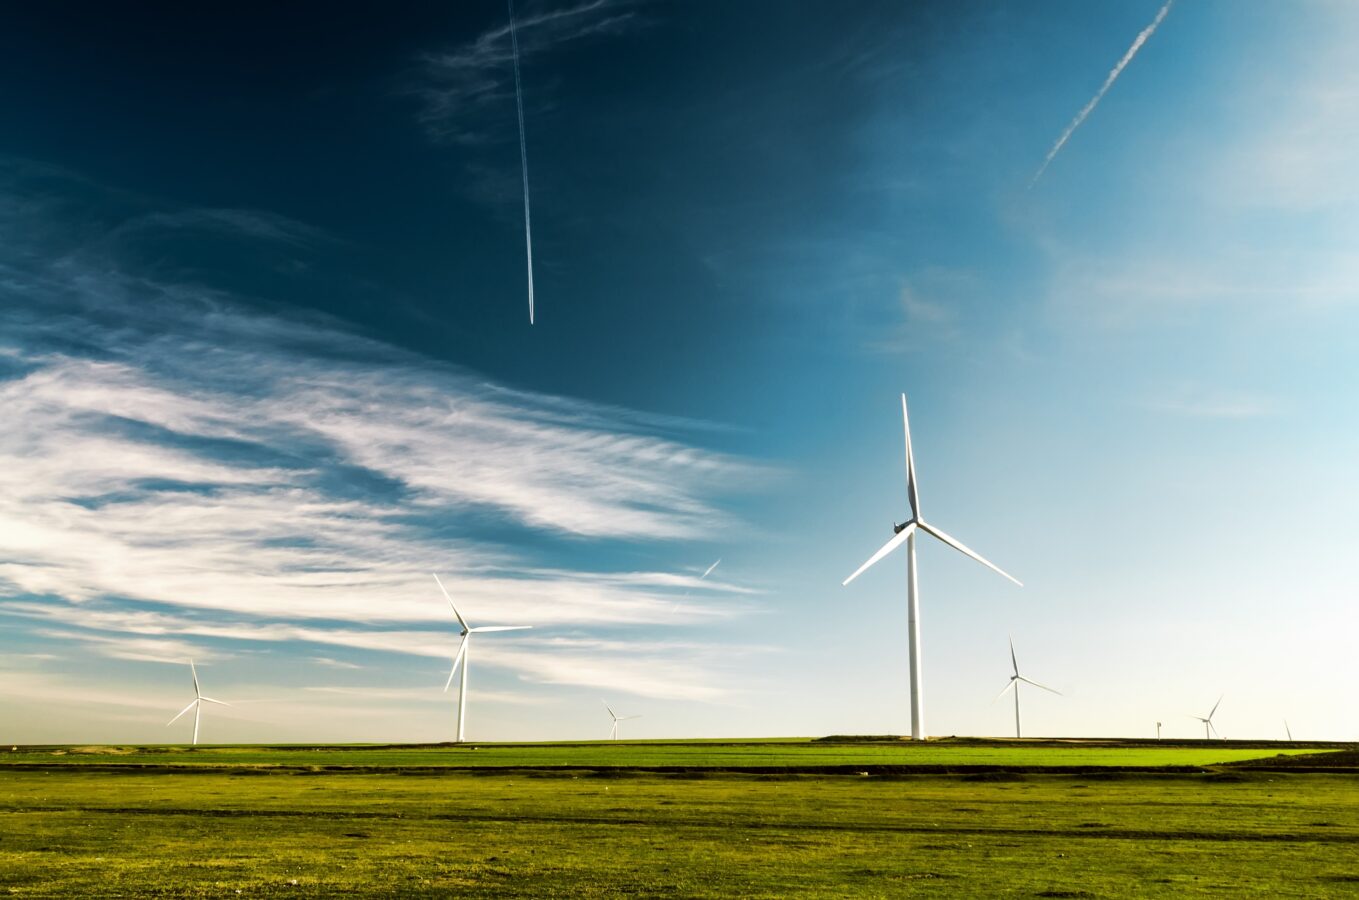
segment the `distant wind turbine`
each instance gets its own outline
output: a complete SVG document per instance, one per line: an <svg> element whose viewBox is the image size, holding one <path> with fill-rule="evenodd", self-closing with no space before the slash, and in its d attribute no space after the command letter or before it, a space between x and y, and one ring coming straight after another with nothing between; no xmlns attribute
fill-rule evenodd
<svg viewBox="0 0 1359 900"><path fill-rule="evenodd" d="M1018 585L1022 583L942 531L926 523L921 516L907 412L906 397L902 394L902 406L905 441L907 488L911 517L906 523L894 526L895 535L864 564L841 584L846 585L903 543L907 545L908 573L908 622L912 740L924 739L922 668L915 537L917 531L923 531L993 570Z"/></svg>
<svg viewBox="0 0 1359 900"><path fill-rule="evenodd" d="M527 625L507 626L482 626L474 628L470 627L459 612L438 576L433 575L441 591L449 603L461 629L460 633L461 639L444 691L448 691L461 663L462 669L459 691L459 704L457 734L456 740L460 743L464 742L465 716L468 700L467 691L470 637L474 633L520 630L533 628Z"/></svg>
<svg viewBox="0 0 1359 900"><path fill-rule="evenodd" d="M1018 668L1012 638L1010 638L1010 653L1012 662L1013 674L1005 688L998 694L993 703L999 700L1007 692L1013 689L1014 693L1016 738L1022 737L1019 692L1018 683L1023 682L1060 696L1060 692L1040 684L1020 674Z"/></svg>
<svg viewBox="0 0 1359 900"><path fill-rule="evenodd" d="M1156 725L1156 736L1159 741L1161 738L1161 734L1162 722L1157 720Z"/></svg>
<svg viewBox="0 0 1359 900"><path fill-rule="evenodd" d="M1205 739L1211 739L1211 734L1218 732L1212 722L1213 717L1222 700L1225 695L1221 695L1210 712L1207 717L1189 716L1198 720L1205 725Z"/></svg>
<svg viewBox="0 0 1359 900"><path fill-rule="evenodd" d="M605 701L604 706L609 713L613 720L613 724L610 734L610 740L617 740L619 731L619 722L642 717L641 715L629 715L619 716Z"/></svg>
<svg viewBox="0 0 1359 900"><path fill-rule="evenodd" d="M192 745L197 746L200 727L201 704L205 702L226 706L231 704L202 695L194 661L190 660L191 671L196 698L167 723L167 727L172 724L192 709L194 713L194 725L192 741Z"/></svg>

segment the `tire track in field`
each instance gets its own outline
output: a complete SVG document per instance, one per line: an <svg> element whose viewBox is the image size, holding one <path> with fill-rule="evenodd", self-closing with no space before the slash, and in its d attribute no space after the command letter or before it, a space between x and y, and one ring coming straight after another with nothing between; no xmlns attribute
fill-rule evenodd
<svg viewBox="0 0 1359 900"><path fill-rule="evenodd" d="M249 818L462 823L572 825L700 829L725 828L799 832L868 832L986 837L1059 837L1083 839L1142 841L1193 841L1210 842L1359 844L1359 833L1310 832L1217 832L1182 830L1163 831L1112 827L1097 823L1071 828L1026 828L922 825L887 823L858 823L843 825L815 822L782 822L738 819L716 820L654 819L580 815L516 815L483 813L461 814L417 814L331 810L254 810L221 808L36 806L0 807L0 815L48 813L94 814L206 818Z"/></svg>

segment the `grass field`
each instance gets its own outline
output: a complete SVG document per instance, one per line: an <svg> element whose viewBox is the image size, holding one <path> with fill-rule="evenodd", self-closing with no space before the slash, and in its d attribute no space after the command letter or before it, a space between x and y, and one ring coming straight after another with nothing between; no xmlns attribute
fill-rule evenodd
<svg viewBox="0 0 1359 900"><path fill-rule="evenodd" d="M225 759L228 769L111 768L104 753L55 753L58 748L3 754L7 758L63 760L55 765L0 767L0 892L18 896L620 896L1238 896L1335 896L1359 893L1359 776L1213 767L1198 773L1125 772L1095 764L1084 774L822 775L494 768L436 770L425 765L389 772L296 768L291 754L307 752L328 760L353 754L482 755L521 764L526 744L500 748L357 748L290 750L227 748L124 754ZM685 744L529 745L536 753L605 753L610 760L673 758L672 750L703 745ZM953 749L974 758L989 747L941 744L906 748L935 765ZM995 744L992 753L1016 753L1023 765L1068 748ZM739 745L765 763L790 757L787 742ZM880 745L833 745L863 764ZM1131 747L1084 748L1119 758ZM1275 748L1228 748L1273 757Z"/></svg>
<svg viewBox="0 0 1359 900"><path fill-rule="evenodd" d="M935 767L999 766L1010 767L1132 767L1201 766L1280 754L1316 752L1310 745L1236 744L1221 741L1127 743L983 741L935 741L920 743L904 741L836 742L790 739L775 741L677 741L405 746L290 746L30 747L0 750L0 765L89 765L230 767L247 766L301 766L401 768L430 767L538 767L779 768L879 767L888 766Z"/></svg>

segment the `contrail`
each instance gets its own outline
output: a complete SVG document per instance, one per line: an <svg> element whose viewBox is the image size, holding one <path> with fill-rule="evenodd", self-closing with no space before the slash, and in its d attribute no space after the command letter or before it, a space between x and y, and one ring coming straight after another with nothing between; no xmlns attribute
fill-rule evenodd
<svg viewBox="0 0 1359 900"><path fill-rule="evenodd" d="M1124 55L1109 73L1099 91L1080 111L1053 146L1029 184L1030 190L1041 177L1049 165L1074 132L1092 112L1125 68L1162 22L1173 4L1174 0L1167 0L1152 22L1138 34Z"/></svg>
<svg viewBox="0 0 1359 900"><path fill-rule="evenodd" d="M715 570L723 559L720 558L708 567L698 580L703 581L714 570ZM675 601L672 605L670 612L673 613L678 609L679 601ZM687 591L682 595L681 600L685 599L690 595L691 591Z"/></svg>
<svg viewBox="0 0 1359 900"><path fill-rule="evenodd" d="M526 147L526 139L519 64L519 55L515 25L513 0L508 0L510 33L512 44L520 145L524 206L524 216L526 248L528 296L530 324L534 323L534 294L531 229L529 178L528 173Z"/></svg>

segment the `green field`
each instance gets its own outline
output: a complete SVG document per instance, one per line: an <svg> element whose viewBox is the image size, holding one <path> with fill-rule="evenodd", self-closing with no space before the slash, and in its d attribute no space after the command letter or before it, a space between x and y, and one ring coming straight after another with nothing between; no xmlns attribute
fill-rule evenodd
<svg viewBox="0 0 1359 900"><path fill-rule="evenodd" d="M0 768L0 892L18 896L568 896L781 897L792 896L1338 896L1359 892L1359 774L1209 766L1197 772L1119 769L1129 759L1168 759L1180 767L1193 754L1274 757L1278 747L1074 747L972 742L917 745L677 742L660 744L487 746L471 748L141 748L134 752L82 752L77 748L31 748L0 754L11 765ZM885 757L895 766L905 752L929 766L958 765L965 774L779 774L701 770L695 765L701 747L713 747L719 765L753 757L762 770L777 760L853 760L867 771ZM1081 752L1125 762L1092 764L1080 775L966 769L965 760L1072 761ZM554 752L570 760L605 759L598 769L552 769L541 762ZM695 768L668 773L626 768L639 759ZM461 764L467 755L483 760L474 771L436 767ZM150 768L104 763L145 757ZM160 765L192 756L193 769ZM391 761L416 759L409 769Z"/></svg>
<svg viewBox="0 0 1359 900"><path fill-rule="evenodd" d="M416 768L508 767L521 768L557 767L742 768L917 767L1003 766L1008 767L1127 767L1202 766L1280 754L1316 752L1307 745L1237 744L1220 741L1172 743L1029 742L1025 741L835 742L789 739L773 741L679 741L383 746L358 745L334 747L290 746L28 747L0 751L0 767L17 764L228 767L257 766Z"/></svg>

